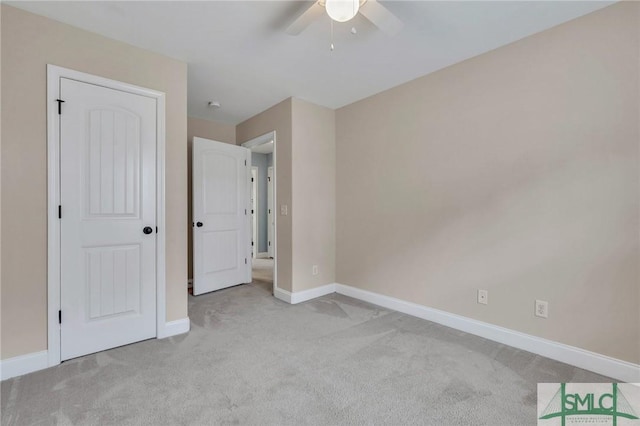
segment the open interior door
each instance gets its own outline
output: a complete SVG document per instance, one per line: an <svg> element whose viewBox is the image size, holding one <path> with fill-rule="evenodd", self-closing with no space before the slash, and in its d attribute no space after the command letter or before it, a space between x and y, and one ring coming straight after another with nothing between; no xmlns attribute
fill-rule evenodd
<svg viewBox="0 0 640 426"><path fill-rule="evenodd" d="M194 264L193 293L196 295L251 281L251 228L250 201L251 151L246 148L197 137L193 138L193 260Z"/></svg>

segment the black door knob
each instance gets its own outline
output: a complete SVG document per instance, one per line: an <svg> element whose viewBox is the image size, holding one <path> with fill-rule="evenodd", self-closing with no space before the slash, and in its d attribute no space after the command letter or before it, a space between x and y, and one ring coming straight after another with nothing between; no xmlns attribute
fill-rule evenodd
<svg viewBox="0 0 640 426"><path fill-rule="evenodd" d="M143 228L143 233L146 234L151 234L153 231L152 227L148 226L147 226Z"/></svg>
<svg viewBox="0 0 640 426"><path fill-rule="evenodd" d="M198 227L202 227L203 225L203 223L201 222L197 222L196 225Z"/></svg>

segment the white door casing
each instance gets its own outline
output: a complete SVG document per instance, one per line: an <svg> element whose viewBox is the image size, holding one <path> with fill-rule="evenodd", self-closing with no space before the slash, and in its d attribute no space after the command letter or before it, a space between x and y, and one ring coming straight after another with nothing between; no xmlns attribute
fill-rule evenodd
<svg viewBox="0 0 640 426"><path fill-rule="evenodd" d="M60 97L65 100L65 112L60 118L61 247L61 361L150 338L156 336L156 99L64 78L60 78ZM152 232L143 234L144 226Z"/></svg>
<svg viewBox="0 0 640 426"><path fill-rule="evenodd" d="M202 138L194 137L193 144L193 253L194 270L193 283L193 293L197 295L239 284L251 282L251 217L249 213L250 176L251 152L245 148Z"/></svg>
<svg viewBox="0 0 640 426"><path fill-rule="evenodd" d="M268 167L267 172L267 211L268 215L267 226L267 240L268 256L272 258L274 257L274 248L275 244L273 243L274 239L275 222L274 207L274 196L273 198L274 190L273 167Z"/></svg>
<svg viewBox="0 0 640 426"><path fill-rule="evenodd" d="M251 167L251 195L250 193L251 200L251 207L252 225L252 242L251 246L252 250L252 258L256 259L259 249L259 239L258 216L259 212L258 211L259 207L258 198L258 167Z"/></svg>
<svg viewBox="0 0 640 426"><path fill-rule="evenodd" d="M273 291L275 295L279 292L278 285L278 265L277 258L278 254L277 243L277 233L278 219L272 207L277 204L278 195L277 184L277 150L278 152L277 136L275 131L271 131L240 144L245 148L252 149L265 144L273 144L272 154L273 166L268 168L269 177L268 180L268 196L271 200L271 205L270 209L272 214L268 220L267 229L268 233L271 232L271 236L269 236L270 246L268 241L268 255L274 259L273 272Z"/></svg>

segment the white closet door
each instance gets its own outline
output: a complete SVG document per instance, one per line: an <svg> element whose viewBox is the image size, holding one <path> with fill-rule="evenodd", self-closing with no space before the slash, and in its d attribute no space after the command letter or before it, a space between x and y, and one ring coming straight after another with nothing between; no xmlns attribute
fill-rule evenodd
<svg viewBox="0 0 640 426"><path fill-rule="evenodd" d="M154 337L156 330L156 99L68 79L60 78L60 95L65 102L60 121L61 245L61 356L63 360Z"/></svg>

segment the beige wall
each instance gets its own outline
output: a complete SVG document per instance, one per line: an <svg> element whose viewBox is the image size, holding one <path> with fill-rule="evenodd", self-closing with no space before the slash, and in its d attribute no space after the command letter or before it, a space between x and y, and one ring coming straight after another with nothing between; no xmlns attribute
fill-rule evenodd
<svg viewBox="0 0 640 426"><path fill-rule="evenodd" d="M167 321L187 317L186 289L187 273L187 169L186 154L187 128L186 97L187 67L184 63L10 7L2 4L2 117L1 175L2 219L2 320L2 359L47 349L46 307L47 283L46 277L47 243L46 90L46 64L52 64L166 92L166 243Z"/></svg>
<svg viewBox="0 0 640 426"><path fill-rule="evenodd" d="M640 4L620 3L340 109L336 113L337 149L337 282L350 285L572 345L634 363L640 362L639 187L639 54ZM547 320L533 317L534 299L548 300L550 314ZM489 305L476 304L476 289L489 289Z"/></svg>
<svg viewBox="0 0 640 426"><path fill-rule="evenodd" d="M292 200L294 215L292 219L293 240L292 279L294 293L300 291L335 282L335 155L335 114L333 110L293 98L292 104ZM312 265L318 265L318 275L312 275Z"/></svg>
<svg viewBox="0 0 640 426"><path fill-rule="evenodd" d="M188 141L189 150L190 149L193 137L195 136L232 144L236 144L236 126L211 120L206 120L192 117L188 117L188 125L187 129Z"/></svg>
<svg viewBox="0 0 640 426"><path fill-rule="evenodd" d="M188 211L187 218L188 246L188 275L189 279L193 279L193 242L192 213L192 145L193 137L200 137L227 143L232 144L236 144L236 126L224 123L192 117L188 117L187 138L187 183L188 181L187 194Z"/></svg>
<svg viewBox="0 0 640 426"><path fill-rule="evenodd" d="M277 284L280 289L292 291L292 217L296 214L292 206L292 99L290 98L239 124L236 128L236 141L239 145L254 138L275 130L276 134L276 199L274 203L277 216ZM279 213L280 205L288 205L288 215L282 217Z"/></svg>
<svg viewBox="0 0 640 426"><path fill-rule="evenodd" d="M295 98L290 98L238 125L236 129L236 141L240 144L274 130L276 131L276 171L277 199L275 203L278 216L277 235L278 288L296 292L335 282L335 115L333 110L315 105ZM288 205L288 216L281 216L279 205ZM312 275L312 265L319 265L319 275Z"/></svg>

